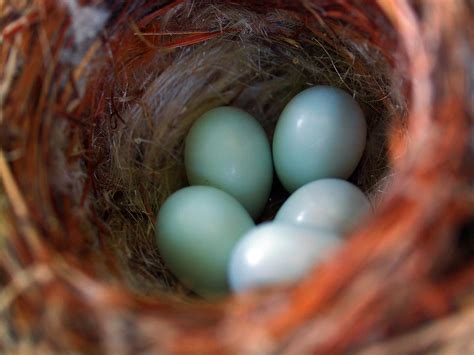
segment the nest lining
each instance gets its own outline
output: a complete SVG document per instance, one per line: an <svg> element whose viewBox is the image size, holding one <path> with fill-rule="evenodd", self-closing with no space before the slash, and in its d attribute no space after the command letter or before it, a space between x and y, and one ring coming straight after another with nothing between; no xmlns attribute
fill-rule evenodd
<svg viewBox="0 0 474 355"><path fill-rule="evenodd" d="M114 88L113 99L120 121L115 129L105 125L99 134L107 146L97 150L107 149L107 158L98 167L96 177L99 193L95 203L98 212L109 229L112 247L117 253L131 285L142 292L171 289L175 294L185 291L164 268L155 245L154 236L155 217L160 205L169 194L186 185L183 161L183 141L192 123L207 110L220 105L233 105L248 111L260 121L270 140L279 114L290 99L303 89L315 85L333 85L350 92L363 108L368 122L368 144L362 161L351 179L374 199L381 194L389 178L387 154L387 126L395 119L402 120L406 104L392 93L396 90L387 60L378 49L365 42L355 43L343 38L337 38L344 49L332 47L308 29L289 12L275 10L261 15L246 8L221 5L179 11L160 23L160 33L198 31L205 24L206 32L219 33L217 38L170 51L156 50L147 62L136 65L136 58L144 53L160 35L137 34L137 49L123 58L124 69L109 79ZM274 210L282 199L275 196ZM272 211L266 211L270 218Z"/></svg>

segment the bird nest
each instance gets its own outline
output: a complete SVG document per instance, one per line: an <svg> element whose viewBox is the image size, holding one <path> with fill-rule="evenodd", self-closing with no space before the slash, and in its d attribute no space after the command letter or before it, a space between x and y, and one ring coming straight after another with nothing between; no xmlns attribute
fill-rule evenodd
<svg viewBox="0 0 474 355"><path fill-rule="evenodd" d="M0 196L0 310L4 320L0 337L0 350L49 353L79 352L92 353L334 353L389 354L435 352L446 353L474 351L473 262L474 227L469 222L474 213L473 173L474 81L474 7L469 1L435 1L381 0L374 2L340 0L258 1L65 1L0 2ZM255 115L271 138L280 111L295 94L310 86L323 84L341 87L360 103L368 121L368 142L362 161L350 179L364 190L376 207L374 215L352 234L340 251L296 285L256 291L210 303L193 294L165 268L154 241L154 223L161 204L171 193L186 185L183 161L183 141L191 125L203 112L220 105L235 105ZM271 219L286 195L276 186L261 221Z"/></svg>

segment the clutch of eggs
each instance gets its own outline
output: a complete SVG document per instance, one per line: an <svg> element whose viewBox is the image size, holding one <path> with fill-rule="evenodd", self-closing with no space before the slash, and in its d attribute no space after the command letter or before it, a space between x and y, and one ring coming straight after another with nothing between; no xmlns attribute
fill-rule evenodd
<svg viewBox="0 0 474 355"><path fill-rule="evenodd" d="M207 298L223 295L230 289L237 292L296 281L334 252L342 242L344 234L353 229L371 209L368 199L357 187L342 179L349 177L357 166L365 146L366 122L360 107L352 97L340 89L326 86L318 86L303 91L291 100L283 111L276 125L272 149L264 131L256 119L244 111L231 107L214 108L200 117L191 128L185 142L185 168L190 186L171 195L160 209L157 222L157 244L166 265L183 283L199 294ZM257 218L267 203L272 184L273 163L278 177L286 189L293 193L282 206L273 221L255 227L252 218Z"/></svg>

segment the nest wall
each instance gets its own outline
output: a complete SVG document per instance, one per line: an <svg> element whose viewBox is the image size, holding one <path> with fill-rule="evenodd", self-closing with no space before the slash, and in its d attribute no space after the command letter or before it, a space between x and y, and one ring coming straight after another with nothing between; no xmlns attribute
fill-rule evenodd
<svg viewBox="0 0 474 355"><path fill-rule="evenodd" d="M189 1L70 2L38 1L13 4L0 2L0 110L1 139L0 172L4 186L0 197L1 273L0 309L4 322L0 340L3 349L50 353L71 351L121 353L176 352L245 352L327 353L357 351L364 353L417 352L436 348L439 352L474 348L471 338L473 312L469 303L474 277L472 262L472 228L465 224L473 214L472 167L472 137L474 62L472 21L474 12L469 2L343 1ZM307 86L329 83L347 90L361 103L369 124L368 145L360 166L351 179L366 191L377 207L375 215L353 234L342 250L298 285L252 293L209 304L189 292L165 268L154 243L154 223L159 206L169 194L186 184L182 160L183 139L194 120L211 107L228 104L243 108L258 117L270 138L279 113L292 96ZM270 219L284 196L277 192L263 219ZM456 324L458 331L443 335Z"/></svg>

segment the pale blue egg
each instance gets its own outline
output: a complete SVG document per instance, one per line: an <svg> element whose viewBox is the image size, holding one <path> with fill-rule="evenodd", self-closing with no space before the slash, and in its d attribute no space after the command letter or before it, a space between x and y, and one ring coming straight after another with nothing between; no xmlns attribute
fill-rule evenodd
<svg viewBox="0 0 474 355"><path fill-rule="evenodd" d="M260 214L265 206L271 190L273 175L273 168L270 143L263 129L254 117L242 110L232 107L219 107L209 111L196 121L192 127L186 139L185 148L185 166L188 179L191 185L207 185L216 187L234 196L247 210L255 218Z"/></svg>
<svg viewBox="0 0 474 355"><path fill-rule="evenodd" d="M160 208L156 225L157 245L167 267L186 285L198 293L206 297L220 296L228 291L227 268L231 251L237 241L250 229L254 226L254 222L245 209L239 204L237 200L228 194L215 188L206 186L192 186L180 190L171 195Z"/></svg>
<svg viewBox="0 0 474 355"><path fill-rule="evenodd" d="M307 184L295 191L285 202L279 210L274 220L302 226L323 228L334 230L339 233L347 233L359 223L371 210L371 205L365 194L356 186L344 180L338 179L320 179Z"/></svg>
<svg viewBox="0 0 474 355"><path fill-rule="evenodd" d="M287 104L278 121L273 138L273 157L276 172L283 185L288 191L292 192L307 183L322 178L348 178L356 168L365 148L366 138L366 122L362 111L357 102L346 92L338 88L327 86L316 86L303 91L297 95Z"/></svg>
<svg viewBox="0 0 474 355"><path fill-rule="evenodd" d="M276 221L262 224L250 230L236 245L231 255L228 272L231 289L236 292L240 292L258 288L294 282L298 280L319 263L329 257L341 243L341 239L336 233L321 229L300 227Z"/></svg>

